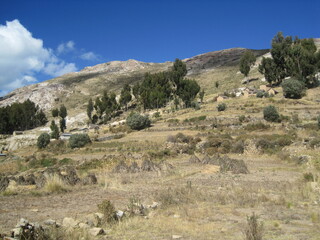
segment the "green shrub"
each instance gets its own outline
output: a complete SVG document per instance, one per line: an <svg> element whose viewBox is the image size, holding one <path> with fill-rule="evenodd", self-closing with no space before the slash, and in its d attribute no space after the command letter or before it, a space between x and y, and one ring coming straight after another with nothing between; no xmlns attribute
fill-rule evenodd
<svg viewBox="0 0 320 240"><path fill-rule="evenodd" d="M126 123L131 129L136 130L140 130L145 128L150 127L151 123L150 119L146 116L141 115L138 113L133 112L128 117L127 116Z"/></svg>
<svg viewBox="0 0 320 240"><path fill-rule="evenodd" d="M73 136L72 134L69 140L69 146L72 148L78 148L82 147L91 142L91 141L88 135L86 134L74 134Z"/></svg>
<svg viewBox="0 0 320 240"><path fill-rule="evenodd" d="M283 89L283 93L285 98L298 99L302 98L305 94L305 86L303 82L295 79L287 79L289 80L285 80L281 85Z"/></svg>
<svg viewBox="0 0 320 240"><path fill-rule="evenodd" d="M225 111L227 106L226 105L225 103L220 103L219 105L218 103L217 110L220 111Z"/></svg>
<svg viewBox="0 0 320 240"><path fill-rule="evenodd" d="M280 122L280 116L276 108L272 105L265 107L263 111L263 116L266 121L273 122Z"/></svg>
<svg viewBox="0 0 320 240"><path fill-rule="evenodd" d="M39 149L42 149L47 147L47 146L50 142L50 135L47 133L43 133L38 137L37 141L37 145Z"/></svg>
<svg viewBox="0 0 320 240"><path fill-rule="evenodd" d="M242 123L246 120L246 116L244 115L242 115L238 117L240 123Z"/></svg>

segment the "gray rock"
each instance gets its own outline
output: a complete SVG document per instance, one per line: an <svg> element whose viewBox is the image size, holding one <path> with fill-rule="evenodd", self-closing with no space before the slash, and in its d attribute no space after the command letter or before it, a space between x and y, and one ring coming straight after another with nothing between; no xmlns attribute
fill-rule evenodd
<svg viewBox="0 0 320 240"><path fill-rule="evenodd" d="M49 219L45 221L44 222L45 225L56 226L57 224L55 220Z"/></svg>
<svg viewBox="0 0 320 240"><path fill-rule="evenodd" d="M90 227L88 224L84 223L79 223L79 228L84 229L89 229Z"/></svg>
<svg viewBox="0 0 320 240"><path fill-rule="evenodd" d="M90 229L89 229L88 233L93 236L95 236L104 235L105 233L105 231L101 228L92 228Z"/></svg>
<svg viewBox="0 0 320 240"><path fill-rule="evenodd" d="M63 219L62 225L63 227L68 228L74 228L78 226L79 223L80 222L72 218L66 217Z"/></svg>
<svg viewBox="0 0 320 240"><path fill-rule="evenodd" d="M172 235L172 239L180 239L184 236L179 235Z"/></svg>
<svg viewBox="0 0 320 240"><path fill-rule="evenodd" d="M95 175L96 174L89 174L84 178L82 180L82 184L85 185L92 185L97 184L97 179Z"/></svg>
<svg viewBox="0 0 320 240"><path fill-rule="evenodd" d="M124 215L124 212L120 210L119 210L116 212L116 216L119 218L117 219L121 219Z"/></svg>

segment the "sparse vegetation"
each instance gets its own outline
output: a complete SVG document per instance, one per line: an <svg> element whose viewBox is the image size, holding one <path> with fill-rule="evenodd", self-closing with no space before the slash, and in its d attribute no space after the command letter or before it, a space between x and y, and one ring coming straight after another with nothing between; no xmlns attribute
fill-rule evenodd
<svg viewBox="0 0 320 240"><path fill-rule="evenodd" d="M98 204L98 209L102 214L103 212L104 216L101 224L112 223L113 223L117 220L115 207L114 206L111 202L110 200L105 200Z"/></svg>
<svg viewBox="0 0 320 240"><path fill-rule="evenodd" d="M247 224L244 229L245 239L248 240L262 240L263 238L263 232L264 230L263 223L258 221L258 217L257 217L254 212L252 215L247 217Z"/></svg>

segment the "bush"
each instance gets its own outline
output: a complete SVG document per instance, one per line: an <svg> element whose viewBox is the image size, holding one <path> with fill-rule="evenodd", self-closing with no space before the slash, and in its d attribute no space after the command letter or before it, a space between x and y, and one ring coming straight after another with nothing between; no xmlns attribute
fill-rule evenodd
<svg viewBox="0 0 320 240"><path fill-rule="evenodd" d="M320 129L320 114L317 119L318 123L318 129Z"/></svg>
<svg viewBox="0 0 320 240"><path fill-rule="evenodd" d="M104 214L101 225L102 224L115 222L114 221L117 219L116 212L114 205L108 200L105 200L98 204L98 208L100 212Z"/></svg>
<svg viewBox="0 0 320 240"><path fill-rule="evenodd" d="M263 111L263 116L266 121L273 122L280 122L280 116L277 110L274 106L270 105L270 106L265 107Z"/></svg>
<svg viewBox="0 0 320 240"><path fill-rule="evenodd" d="M47 147L47 146L50 142L50 135L47 133L43 133L38 137L37 141L37 145L39 149L42 149Z"/></svg>
<svg viewBox="0 0 320 240"><path fill-rule="evenodd" d="M305 86L303 82L295 79L288 79L282 83L283 93L285 98L298 99L305 95Z"/></svg>
<svg viewBox="0 0 320 240"><path fill-rule="evenodd" d="M217 107L217 109L218 111L222 111L226 110L226 106L227 107L225 103L220 103Z"/></svg>
<svg viewBox="0 0 320 240"><path fill-rule="evenodd" d="M74 134L73 136L72 134L69 140L69 146L72 148L79 148L84 146L89 143L91 143L91 141L88 135L86 134Z"/></svg>
<svg viewBox="0 0 320 240"><path fill-rule="evenodd" d="M150 127L151 123L150 119L146 116L141 115L138 113L132 113L127 117L126 122L129 127L134 130L140 130L145 128Z"/></svg>

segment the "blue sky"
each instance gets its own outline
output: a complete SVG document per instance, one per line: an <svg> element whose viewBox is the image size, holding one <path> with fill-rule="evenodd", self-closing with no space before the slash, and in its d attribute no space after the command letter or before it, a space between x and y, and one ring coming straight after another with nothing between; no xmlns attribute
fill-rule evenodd
<svg viewBox="0 0 320 240"><path fill-rule="evenodd" d="M299 36L301 38L320 37L319 17L320 7L320 0L290 1L229 1L210 1L200 0L196 1L180 0L138 1L78 0L57 0L53 1L37 0L2 0L0 10L0 96L14 89L24 85L49 79L70 71L77 71L87 66L109 61L134 59L147 62L158 62L171 61L177 58L185 58L206 52L235 47L243 47L255 49L269 48L272 37L279 31L283 31L285 35Z"/></svg>

